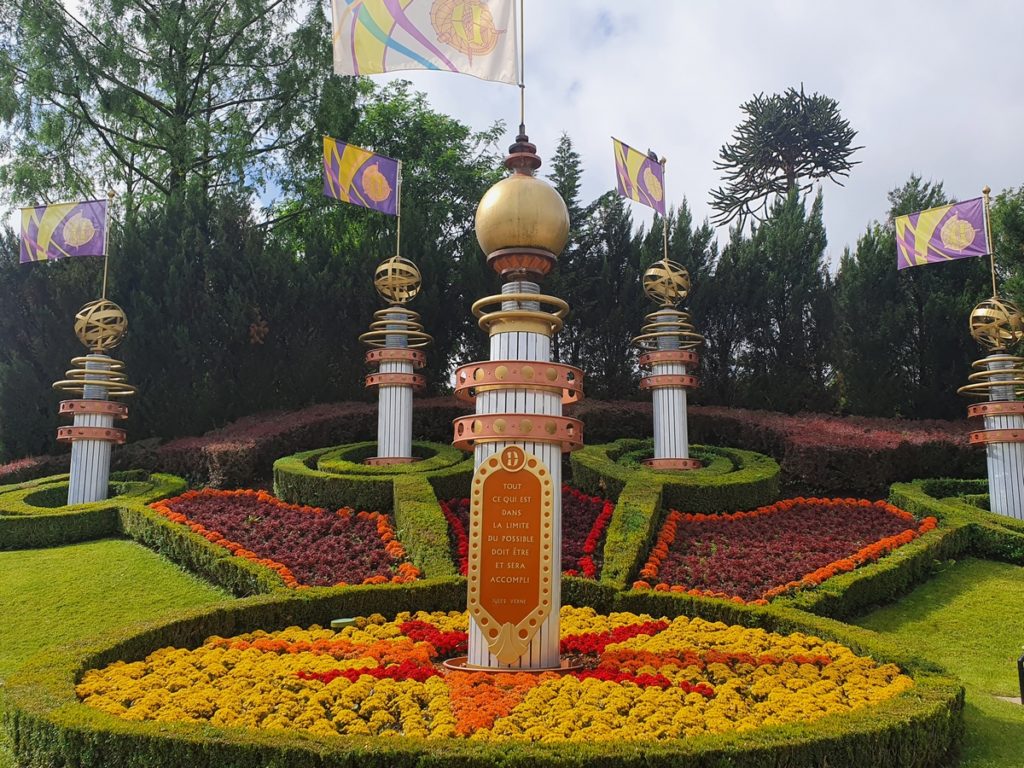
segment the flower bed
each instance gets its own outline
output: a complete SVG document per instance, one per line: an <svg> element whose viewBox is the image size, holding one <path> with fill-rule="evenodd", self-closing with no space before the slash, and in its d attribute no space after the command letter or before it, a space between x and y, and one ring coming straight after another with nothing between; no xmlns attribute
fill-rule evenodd
<svg viewBox="0 0 1024 768"><path fill-rule="evenodd" d="M220 491L207 489L203 491L193 491L150 505L153 510L172 521L186 526L217 546L276 571L287 586L296 587L408 582L417 578L420 570L404 559L406 554L388 518L377 512L358 512L345 508L332 512L318 508L287 504L262 491Z"/></svg>
<svg viewBox="0 0 1024 768"><path fill-rule="evenodd" d="M604 538L614 510L614 502L595 496L591 496L567 485L562 486L562 571L566 575L596 579L602 564ZM467 529L469 525L470 509L470 499L463 498L441 501L442 512L449 524L449 532L452 548L455 554L461 575L466 575L468 567L468 544Z"/></svg>
<svg viewBox="0 0 1024 768"><path fill-rule="evenodd" d="M125 719L263 729L300 730L316 735L403 735L435 739L462 738L529 741L656 741L813 720L867 707L910 689L914 683L893 664L878 664L837 643L802 634L784 635L685 617L661 619L627 613L600 615L589 608L562 608L562 648L583 666L572 674L483 673L446 671L437 662L462 650L467 626L466 613L404 613L391 622L376 614L338 632L317 627L210 638L196 650L164 648L135 663L118 662L86 673L75 691L85 704Z"/></svg>
<svg viewBox="0 0 1024 768"><path fill-rule="evenodd" d="M794 498L748 512L717 515L670 513L634 587L678 591L762 604L779 595L814 586L835 575L874 561L936 527L937 520L930 516L919 523L911 514L883 501L843 499Z"/></svg>

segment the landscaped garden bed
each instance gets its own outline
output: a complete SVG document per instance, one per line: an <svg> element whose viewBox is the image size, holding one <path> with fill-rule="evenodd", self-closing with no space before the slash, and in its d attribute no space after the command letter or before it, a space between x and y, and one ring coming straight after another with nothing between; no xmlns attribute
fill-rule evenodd
<svg viewBox="0 0 1024 768"><path fill-rule="evenodd" d="M807 499L798 497L746 512L711 514L670 512L634 587L684 592L762 604L778 596L818 585L829 578L869 563L937 527L934 516L918 522L912 515L886 502L849 499Z"/></svg>
<svg viewBox="0 0 1024 768"><path fill-rule="evenodd" d="M196 650L163 648L134 663L119 662L86 673L75 691L87 705L125 719L309 732L318 736L390 734L435 739L470 737L483 740L652 742L792 723L803 723L872 706L912 689L914 682L893 664L880 664L840 644L801 634L786 635L684 617L671 619L621 613L603 616L591 609L562 608L562 649L580 668L567 674L482 673L445 670L438 662L462 650L468 627L466 613L403 613L391 621L375 615L337 632L316 627L210 638Z"/></svg>
<svg viewBox="0 0 1024 768"><path fill-rule="evenodd" d="M333 512L324 509L285 503L264 492L250 490L225 491L209 490L194 491L151 505L152 509L170 521L184 525L213 544L241 557L276 571L288 587L341 586L349 584L402 583L416 579L420 574L417 568L405 560L405 550L396 537L391 520L378 512L355 511L346 507Z"/></svg>

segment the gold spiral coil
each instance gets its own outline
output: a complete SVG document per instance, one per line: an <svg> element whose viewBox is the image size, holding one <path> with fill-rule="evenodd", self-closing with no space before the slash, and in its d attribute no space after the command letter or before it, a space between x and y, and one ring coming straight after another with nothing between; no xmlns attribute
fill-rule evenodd
<svg viewBox="0 0 1024 768"><path fill-rule="evenodd" d="M689 313L675 309L663 308L647 315L645 319L646 323L641 329L641 334L631 340L633 344L642 349L657 349L659 339L677 339L679 349L692 349L701 345L705 338L696 331Z"/></svg>
<svg viewBox="0 0 1024 768"><path fill-rule="evenodd" d="M1021 397L1024 393L1024 357L1009 355L994 355L975 361L971 366L978 370L967 377L970 383L957 390L958 394L969 397L988 398L992 390L1003 387L1012 387L1015 397ZM1011 363L1010 367L995 369L987 368L988 363ZM997 380L998 376L1008 377L1002 380Z"/></svg>
<svg viewBox="0 0 1024 768"><path fill-rule="evenodd" d="M92 354L71 359L71 364L78 367L67 370L64 374L66 378L52 384L52 389L84 395L85 386L93 386L105 389L108 397L127 397L136 393L136 388L127 383L127 377L123 371L124 363L106 356ZM86 366L90 363L97 363L103 365L105 369L91 369Z"/></svg>
<svg viewBox="0 0 1024 768"><path fill-rule="evenodd" d="M370 330L359 336L359 341L371 347L378 348L385 347L389 336L402 336L406 341L405 348L414 349L424 347L432 343L433 339L431 335L425 332L424 327L419 321L420 315L414 311L404 308L391 307L374 312L375 321L370 324ZM399 313L404 317L394 317Z"/></svg>
<svg viewBox="0 0 1024 768"><path fill-rule="evenodd" d="M490 333L521 331L538 333L542 335L551 336L563 328L563 321L569 310L568 303L557 297L536 293L524 293L518 292L493 295L477 300L470 309L476 318L481 329ZM552 308L527 309L520 305L531 303ZM514 309L502 309L502 305L509 302L519 305ZM490 311L487 308L498 304L498 308Z"/></svg>

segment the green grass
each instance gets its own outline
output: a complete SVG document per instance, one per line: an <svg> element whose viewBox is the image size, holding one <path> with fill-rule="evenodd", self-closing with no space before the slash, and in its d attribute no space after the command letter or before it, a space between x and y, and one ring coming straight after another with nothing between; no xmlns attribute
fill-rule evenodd
<svg viewBox="0 0 1024 768"><path fill-rule="evenodd" d="M944 666L963 681L967 694L965 714L966 733L961 768L1019 768L1024 762L1024 706L998 700L995 696L1019 696L1016 660L1024 651L1024 568L1006 564L967 559L952 566L896 603L885 607L857 620L857 624L894 638L920 654Z"/></svg>
<svg viewBox="0 0 1024 768"><path fill-rule="evenodd" d="M130 541L106 540L42 550L0 552L0 689L4 679L28 657L41 650L141 621L148 621L186 609L206 606L229 598L228 594L185 572L158 555ZM14 768L14 762L5 735L0 734L0 768Z"/></svg>

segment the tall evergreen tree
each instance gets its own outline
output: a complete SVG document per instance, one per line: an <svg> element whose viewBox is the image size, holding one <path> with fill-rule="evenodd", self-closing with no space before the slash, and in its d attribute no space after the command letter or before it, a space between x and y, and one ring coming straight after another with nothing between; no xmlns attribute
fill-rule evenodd
<svg viewBox="0 0 1024 768"><path fill-rule="evenodd" d="M964 401L956 395L956 389L966 383L970 361L980 356L967 330L967 317L972 307L992 292L987 259L967 259L897 271L893 219L898 216L951 202L940 183L926 182L916 175L888 194L890 207L885 224L873 224L859 242L856 251L844 258L837 281L839 326L838 360L844 407L855 413L953 418L963 415Z"/></svg>
<svg viewBox="0 0 1024 768"><path fill-rule="evenodd" d="M830 410L829 380L832 372L829 361L832 328L829 307L831 283L824 261L826 237L822 220L822 198L819 192L808 211L795 190L774 206L768 219L752 233L750 246L739 250L739 264L748 284L749 308L744 326L746 338L740 358L743 375L743 403L747 406L792 412L800 410Z"/></svg>

